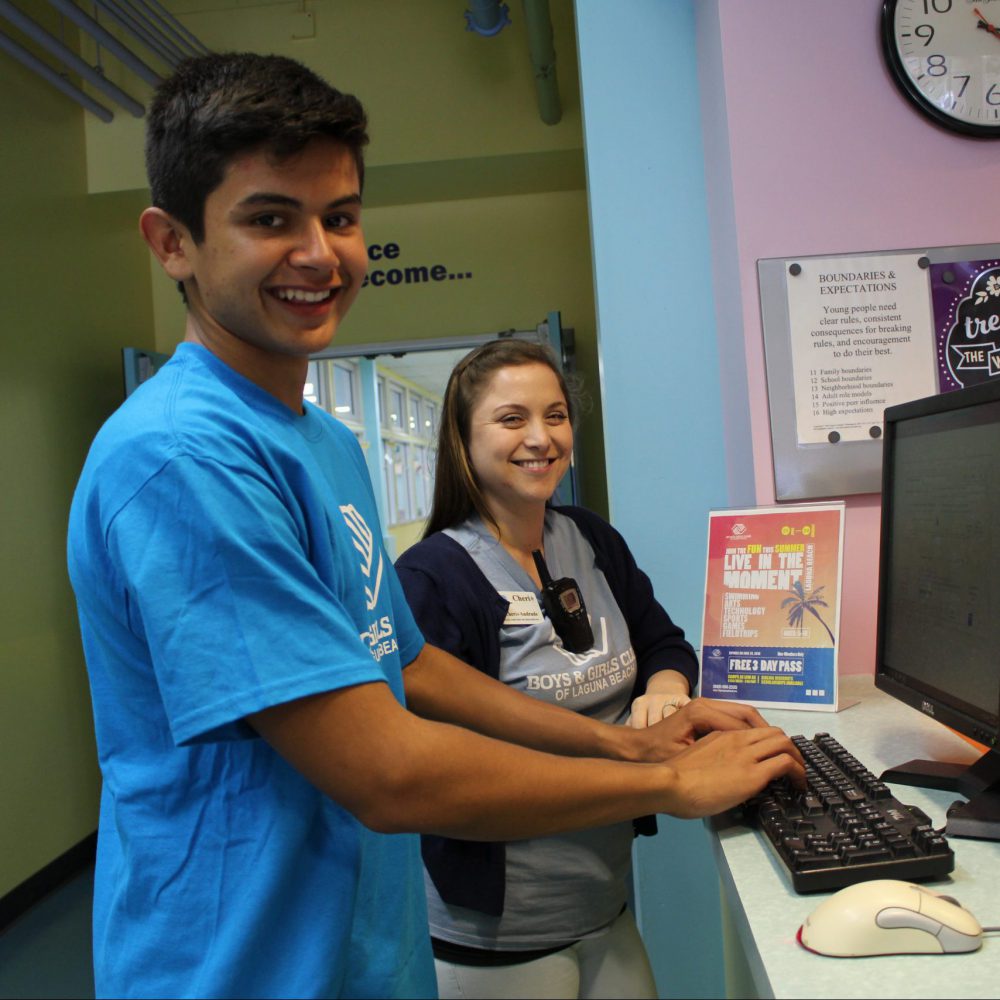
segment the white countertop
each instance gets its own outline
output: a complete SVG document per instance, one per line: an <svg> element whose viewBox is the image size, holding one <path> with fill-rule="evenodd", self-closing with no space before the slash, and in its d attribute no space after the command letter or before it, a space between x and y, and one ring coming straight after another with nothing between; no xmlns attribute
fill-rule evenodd
<svg viewBox="0 0 1000 1000"><path fill-rule="evenodd" d="M796 894L761 834L721 816L707 822L718 862L724 895L760 997L793 998L905 997L1000 997L1000 934L985 936L981 950L969 954L896 956L849 959L830 958L807 952L794 938L805 917L831 893ZM859 702L838 712L761 709L766 719L794 736L829 732L874 773L917 757L972 762L979 753L943 726L876 689L870 676L848 676L840 678L840 703ZM1000 843L952 837L949 842L956 856L955 871L946 879L925 884L955 897L985 926L1000 926ZM955 793L895 784L890 787L898 800L923 809L937 829L944 825L946 808L958 797Z"/></svg>

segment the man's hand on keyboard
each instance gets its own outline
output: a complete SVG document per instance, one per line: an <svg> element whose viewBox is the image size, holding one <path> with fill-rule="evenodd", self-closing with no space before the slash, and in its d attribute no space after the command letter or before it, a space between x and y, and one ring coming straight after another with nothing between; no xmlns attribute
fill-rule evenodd
<svg viewBox="0 0 1000 1000"><path fill-rule="evenodd" d="M715 731L696 741L670 758L669 765L677 772L680 809L667 811L683 818L696 818L715 814L736 806L765 788L770 782L785 776L795 788L805 789L806 783L802 756L792 741L782 730L772 727L755 727L726 731Z"/></svg>
<svg viewBox="0 0 1000 1000"><path fill-rule="evenodd" d="M767 728L768 724L756 709L750 706L712 699L697 698L689 702L673 714L641 731L648 742L647 750L644 759L651 762L666 760L695 743L699 739L715 731L749 730Z"/></svg>

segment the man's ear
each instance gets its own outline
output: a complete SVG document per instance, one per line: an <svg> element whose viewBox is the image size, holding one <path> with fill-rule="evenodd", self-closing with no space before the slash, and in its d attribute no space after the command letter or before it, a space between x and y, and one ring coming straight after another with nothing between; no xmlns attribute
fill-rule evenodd
<svg viewBox="0 0 1000 1000"><path fill-rule="evenodd" d="M186 250L194 246L194 242L187 228L162 209L155 207L149 207L142 212L139 223L142 236L160 263L167 275L175 281L182 282L193 276L193 265Z"/></svg>

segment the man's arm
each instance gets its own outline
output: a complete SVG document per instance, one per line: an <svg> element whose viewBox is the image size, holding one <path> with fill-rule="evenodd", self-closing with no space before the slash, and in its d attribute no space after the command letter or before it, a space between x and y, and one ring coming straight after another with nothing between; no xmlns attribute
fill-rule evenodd
<svg viewBox="0 0 1000 1000"><path fill-rule="evenodd" d="M792 742L777 729L756 727L708 734L664 764L642 764L544 753L476 733L464 728L424 719L400 706L384 683L369 683L297 700L259 712L247 719L267 741L310 781L371 828L379 831L432 833L465 839L506 840L548 835L565 830L603 825L655 812L690 818L713 814L733 806L763 789L768 782L785 774L801 785L803 778L801 759Z"/></svg>
<svg viewBox="0 0 1000 1000"><path fill-rule="evenodd" d="M616 727L523 694L473 668L441 649L426 643L418 657L404 669L403 676L408 708L426 719L452 723L501 740L560 755L601 757L619 761L644 762L662 761L711 731L767 727L765 719L753 707L724 702L697 700L658 724L643 728Z"/></svg>

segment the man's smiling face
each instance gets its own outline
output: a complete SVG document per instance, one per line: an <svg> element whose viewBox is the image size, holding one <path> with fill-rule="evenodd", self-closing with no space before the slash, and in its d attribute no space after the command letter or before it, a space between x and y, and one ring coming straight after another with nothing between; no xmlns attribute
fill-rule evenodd
<svg viewBox="0 0 1000 1000"><path fill-rule="evenodd" d="M185 253L192 273L185 283L191 315L203 342L224 357L243 348L230 342L233 338L268 354L305 358L328 345L359 291L367 268L367 252L361 225L360 185L355 158L345 146L328 139L315 139L297 154L278 160L262 149L238 156L228 165L223 181L205 200L203 241L196 244L188 237Z"/></svg>

